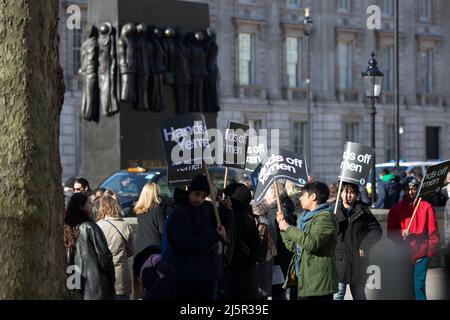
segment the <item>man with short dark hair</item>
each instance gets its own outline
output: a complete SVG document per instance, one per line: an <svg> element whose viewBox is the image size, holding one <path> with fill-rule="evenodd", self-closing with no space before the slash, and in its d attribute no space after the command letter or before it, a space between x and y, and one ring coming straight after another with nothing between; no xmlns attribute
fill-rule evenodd
<svg viewBox="0 0 450 320"><path fill-rule="evenodd" d="M90 187L88 180L84 178L80 177L81 178L77 178L74 183L74 192L76 193L85 192L90 193L91 190Z"/></svg>
<svg viewBox="0 0 450 320"><path fill-rule="evenodd" d="M414 278L415 296L416 300L426 300L425 280L430 259L434 256L438 249L440 241L435 212L431 204L423 200L417 205L419 200L415 201L420 183L416 178L410 176L405 179L403 186L405 194L404 199L389 211L387 227L388 231L388 237L397 244L409 250L410 254L411 262L414 268ZM411 224L410 229L408 229L416 207L417 207L416 215Z"/></svg>
<svg viewBox="0 0 450 320"><path fill-rule="evenodd" d="M298 290L298 296L300 300L333 300L333 295L338 289L338 279L335 260L335 250L337 238L337 228L334 216L327 202L329 195L329 190L327 185L321 182L313 182L306 185L300 198L301 206L305 210L299 217L297 221L297 226L290 225L286 222L282 213L277 212L277 218L283 241L287 249L295 253L290 264L287 278L284 286L292 285L293 282L297 282Z"/></svg>
<svg viewBox="0 0 450 320"><path fill-rule="evenodd" d="M377 202L373 206L374 208L381 209L389 209L399 202L401 190L400 177L391 172L385 167L380 174L380 180L377 184L376 190L377 194Z"/></svg>

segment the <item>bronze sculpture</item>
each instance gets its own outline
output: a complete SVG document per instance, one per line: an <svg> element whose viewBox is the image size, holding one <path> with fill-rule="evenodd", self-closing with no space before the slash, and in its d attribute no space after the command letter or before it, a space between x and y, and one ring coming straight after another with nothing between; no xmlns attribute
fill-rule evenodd
<svg viewBox="0 0 450 320"><path fill-rule="evenodd" d="M176 60L175 59L176 50L175 37L175 30L169 27L165 29L164 34L163 48L164 48L166 64L167 69L164 78L166 84L171 85L175 84L175 78L174 73Z"/></svg>
<svg viewBox="0 0 450 320"><path fill-rule="evenodd" d="M218 50L218 46L216 42L216 34L211 28L207 28L206 32L207 34L206 52L207 54L207 67L208 75L205 88L206 92L206 103L205 112L217 112L220 110L218 98L219 86L219 71L217 63Z"/></svg>
<svg viewBox="0 0 450 320"><path fill-rule="evenodd" d="M183 114L189 111L190 107L190 87L192 80L191 76L190 63L190 51L188 47L185 42L185 34L183 30L178 28L176 31L176 48L174 57L175 63L174 71L175 77L174 89L175 93L175 109L177 114Z"/></svg>
<svg viewBox="0 0 450 320"><path fill-rule="evenodd" d="M136 27L133 23L127 23L122 28L120 37L118 41L118 54L120 77L120 84L121 88L120 93L120 99L123 101L128 101L135 105L137 101L136 86L136 50L135 37L137 32Z"/></svg>
<svg viewBox="0 0 450 320"><path fill-rule="evenodd" d="M207 67L206 62L206 53L203 47L204 36L202 31L197 31L195 34L190 36L189 41L191 56L191 74L192 78L191 95L191 107L190 111L195 112L204 112L204 90L206 79L208 75Z"/></svg>
<svg viewBox="0 0 450 320"><path fill-rule="evenodd" d="M106 22L101 24L99 32L99 68L98 72L100 95L100 107L102 115L110 116L118 112L119 110L116 94L116 75L117 73L115 45L115 31L113 27L109 22Z"/></svg>
<svg viewBox="0 0 450 320"><path fill-rule="evenodd" d="M152 47L150 42L148 42L147 31L147 26L143 23L139 23L137 26L137 37L136 41L137 55L137 78L136 76L137 84L137 94L138 102L136 106L137 110L150 110L149 94L152 70L151 70L153 65L152 60L153 60Z"/></svg>
<svg viewBox="0 0 450 320"><path fill-rule="evenodd" d="M152 111L161 112L165 107L163 97L164 74L165 74L167 70L166 59L164 49L162 44L163 40L162 34L160 29L153 27L153 33L150 33L150 41L152 44L154 49L153 66L154 74L151 91L151 102L150 107Z"/></svg>
<svg viewBox="0 0 450 320"><path fill-rule="evenodd" d="M82 80L83 91L82 96L81 109L83 118L88 121L94 121L98 122L99 118L99 98L98 79L97 75L99 51L97 38L98 36L98 29L94 26L90 26L87 30L87 37L80 50L81 69L79 70Z"/></svg>

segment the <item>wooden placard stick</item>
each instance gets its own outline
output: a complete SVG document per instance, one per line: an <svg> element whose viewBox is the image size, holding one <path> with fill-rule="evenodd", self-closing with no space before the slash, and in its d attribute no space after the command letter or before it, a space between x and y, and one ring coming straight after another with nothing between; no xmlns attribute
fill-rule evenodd
<svg viewBox="0 0 450 320"><path fill-rule="evenodd" d="M274 181L273 185L275 193L277 204L277 206L278 212L282 212L281 205L280 197L277 181Z"/></svg>
<svg viewBox="0 0 450 320"><path fill-rule="evenodd" d="M227 186L228 172L228 167L225 167L224 183L224 190Z"/></svg>
<svg viewBox="0 0 450 320"><path fill-rule="evenodd" d="M340 181L338 191L336 198L335 206L334 211L334 215L338 214L337 213L338 204L341 196L342 188L343 181L341 177Z"/></svg>
<svg viewBox="0 0 450 320"><path fill-rule="evenodd" d="M203 164L208 182L208 183L210 190L210 197L212 202L214 213L216 218L217 226L221 226L221 223L218 211L216 204L216 201L213 187L210 176L208 168L208 165L204 162Z"/></svg>
<svg viewBox="0 0 450 320"><path fill-rule="evenodd" d="M422 200L422 198L419 198L414 210L412 217L410 221L406 230L406 233L409 235L412 224L413 221L416 215L420 204ZM406 238L405 236L404 239Z"/></svg>

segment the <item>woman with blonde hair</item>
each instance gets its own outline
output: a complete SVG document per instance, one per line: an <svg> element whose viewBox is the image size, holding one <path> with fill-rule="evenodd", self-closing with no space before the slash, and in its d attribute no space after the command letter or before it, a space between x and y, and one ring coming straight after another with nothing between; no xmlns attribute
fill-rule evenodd
<svg viewBox="0 0 450 320"><path fill-rule="evenodd" d="M166 217L166 207L164 199L159 195L160 189L158 185L153 182L148 182L143 188L137 203L133 209L137 216L138 226L138 230L135 243L136 254L138 253L147 247L153 245L161 247L161 243L163 228L163 224Z"/></svg>
<svg viewBox="0 0 450 320"><path fill-rule="evenodd" d="M116 279L115 284L116 300L129 300L132 289L131 284L130 270L128 264L128 258L133 255L133 236L131 226L123 219L120 205L112 196L104 195L100 200L100 204L97 219L97 224L102 230L107 240L109 250L112 252Z"/></svg>

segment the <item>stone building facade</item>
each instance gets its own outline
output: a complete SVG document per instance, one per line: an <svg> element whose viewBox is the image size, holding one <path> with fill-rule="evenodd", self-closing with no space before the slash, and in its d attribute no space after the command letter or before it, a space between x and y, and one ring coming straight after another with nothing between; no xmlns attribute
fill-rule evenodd
<svg viewBox="0 0 450 320"><path fill-rule="evenodd" d="M311 77L311 162L308 167L312 175L327 182L336 180L344 142L353 141L370 145L370 118L364 95L361 73L366 67L372 50L376 52L376 58L385 75L384 94L377 105L376 128L377 162L385 162L395 158L395 141L393 93L393 1L385 0L204 0L210 7L210 25L216 30L219 47L220 89L221 110L217 118L218 127L224 130L229 120L248 123L253 128L280 129L280 146L300 153L306 152L308 123L306 92L307 55L303 30L304 8L310 7L315 30L311 37L310 57ZM400 30L401 158L407 160L450 159L449 125L450 87L450 67L447 62L450 52L450 2L443 0L406 0L400 1ZM83 161L82 154L79 107L78 77L72 72L76 63L73 31L66 28L63 17L61 23L61 59L65 72L67 92L61 120L61 153L64 176L81 174L79 163ZM381 30L369 30L367 26L367 7L377 4L381 9ZM61 16L66 18L65 8L77 1L61 1Z"/></svg>

